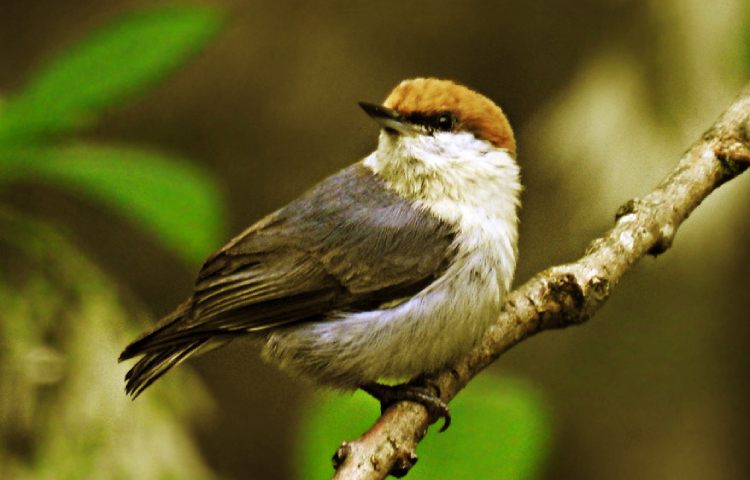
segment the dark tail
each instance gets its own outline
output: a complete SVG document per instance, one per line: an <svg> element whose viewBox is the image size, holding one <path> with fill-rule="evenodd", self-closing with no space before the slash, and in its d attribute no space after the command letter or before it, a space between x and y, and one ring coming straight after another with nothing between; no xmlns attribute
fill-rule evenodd
<svg viewBox="0 0 750 480"><path fill-rule="evenodd" d="M174 334L192 306L190 300L181 305L173 312L162 320L151 330L127 346L121 354L118 360L122 361L143 355L133 367L126 373L126 393L134 398L170 369L184 360L206 343L210 338L181 338L180 340L174 339Z"/></svg>

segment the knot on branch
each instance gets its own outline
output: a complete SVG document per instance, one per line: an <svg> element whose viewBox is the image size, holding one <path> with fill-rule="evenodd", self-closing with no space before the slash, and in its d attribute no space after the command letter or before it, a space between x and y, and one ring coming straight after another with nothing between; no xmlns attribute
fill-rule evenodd
<svg viewBox="0 0 750 480"><path fill-rule="evenodd" d="M675 226L671 223L662 223L654 233L654 243L647 251L648 254L655 257L666 252L672 245L676 230ZM637 197L629 200L618 208L615 214L615 221L619 223L636 220L638 213L653 207ZM593 249L599 246L597 244L592 244ZM628 236L632 239L632 233Z"/></svg>
<svg viewBox="0 0 750 480"><path fill-rule="evenodd" d="M344 463L346 459L351 453L351 446L350 442L344 441L337 449L332 458L332 462L334 470L338 470L340 466Z"/></svg>
<svg viewBox="0 0 750 480"><path fill-rule="evenodd" d="M583 289L577 280L576 276L568 272L553 272L546 285L548 292L544 295L545 301L540 310L541 329L560 328L579 323L585 320L581 315L582 308L585 301Z"/></svg>
<svg viewBox="0 0 750 480"><path fill-rule="evenodd" d="M546 289L536 303L540 321L539 329L563 328L585 322L597 308L610 294L610 283L608 279L594 272L576 271L570 271L571 266L552 270L547 272Z"/></svg>
<svg viewBox="0 0 750 480"><path fill-rule="evenodd" d="M632 198L626 202L618 208L615 214L615 221L618 222L622 218L628 215L636 213L641 202L641 200L637 198Z"/></svg>
<svg viewBox="0 0 750 480"><path fill-rule="evenodd" d="M418 458L414 451L399 446L393 438L389 438L388 440L391 445L396 451L396 460L393 466L389 472L389 474L397 478L403 478L417 462Z"/></svg>
<svg viewBox="0 0 750 480"><path fill-rule="evenodd" d="M665 223L658 229L655 244L646 252L650 255L656 257L666 252L672 246L676 230L672 223Z"/></svg>
<svg viewBox="0 0 750 480"><path fill-rule="evenodd" d="M704 139L713 143L713 153L720 165L720 171L723 183L735 177L745 171L750 165L750 119L745 112L739 116L743 117L737 120L733 128L727 128L723 125L715 127L708 131Z"/></svg>
<svg viewBox="0 0 750 480"><path fill-rule="evenodd" d="M359 472L381 472L380 478L389 475L398 478L404 477L418 461L415 451L403 445L395 438L388 435L384 444L380 446L370 455L363 455L363 449L367 450L367 445L359 445L355 442L343 442L336 451L332 458L333 468L338 472L350 457L359 462L355 469ZM392 466L388 469L389 461L393 461ZM363 465L363 461L370 465Z"/></svg>
<svg viewBox="0 0 750 480"><path fill-rule="evenodd" d="M750 142L745 133L744 138L738 138L738 136L722 137L714 148L713 152L721 166L721 173L723 182L730 180L745 171L750 165Z"/></svg>

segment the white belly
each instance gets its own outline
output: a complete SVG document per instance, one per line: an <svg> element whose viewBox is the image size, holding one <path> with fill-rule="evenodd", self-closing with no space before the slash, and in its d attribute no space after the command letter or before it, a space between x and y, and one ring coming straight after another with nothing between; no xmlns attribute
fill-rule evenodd
<svg viewBox="0 0 750 480"><path fill-rule="evenodd" d="M452 363L476 344L486 329L498 316L502 300L509 287L515 265L514 241L507 237L508 232L483 218L472 228L465 228L456 239L459 249L455 260L442 277L409 300L391 308L339 315L324 322L316 322L280 329L270 334L263 352L264 358L293 373L312 377L325 384L343 388L354 388L384 377L403 378L436 371ZM475 211L471 218L478 218Z"/></svg>

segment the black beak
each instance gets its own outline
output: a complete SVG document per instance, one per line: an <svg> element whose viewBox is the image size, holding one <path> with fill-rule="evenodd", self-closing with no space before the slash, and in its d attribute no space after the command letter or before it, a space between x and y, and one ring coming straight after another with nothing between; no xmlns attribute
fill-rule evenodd
<svg viewBox="0 0 750 480"><path fill-rule="evenodd" d="M374 120L384 129L405 134L415 133L416 131L413 126L396 111L381 105L365 102L359 102L359 106Z"/></svg>

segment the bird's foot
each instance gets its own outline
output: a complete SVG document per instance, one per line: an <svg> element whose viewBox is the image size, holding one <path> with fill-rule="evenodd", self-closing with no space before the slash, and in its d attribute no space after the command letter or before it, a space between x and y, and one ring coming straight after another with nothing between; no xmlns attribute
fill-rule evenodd
<svg viewBox="0 0 750 480"><path fill-rule="evenodd" d="M439 397L434 391L437 387L415 385L408 383L391 386L373 382L359 387L364 391L372 396L381 402L381 412L385 412L386 409L392 405L401 401L410 401L418 403L422 405L427 409L431 424L441 418L445 421L439 431L443 432L450 426L451 420L451 415L448 405L443 401Z"/></svg>

